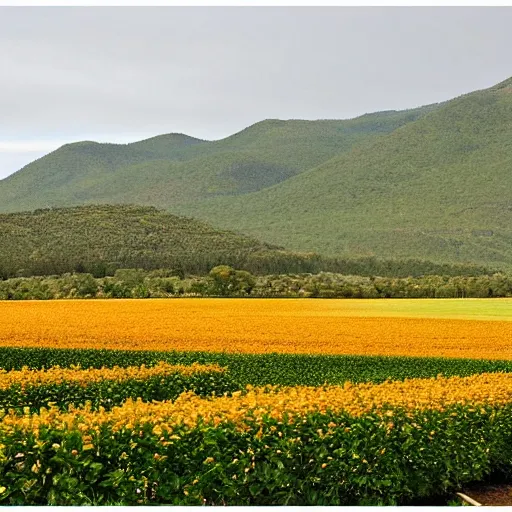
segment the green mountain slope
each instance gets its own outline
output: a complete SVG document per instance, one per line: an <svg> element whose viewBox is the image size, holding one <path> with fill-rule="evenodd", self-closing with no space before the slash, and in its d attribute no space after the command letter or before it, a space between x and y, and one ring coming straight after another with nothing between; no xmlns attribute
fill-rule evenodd
<svg viewBox="0 0 512 512"><path fill-rule="evenodd" d="M249 255L265 255L277 257L284 253L275 247L229 231L217 230L202 222L169 214L151 207L141 207L126 205L99 205L54 209L46 209L20 213L0 214L0 276L59 274L72 271L88 271L100 275L118 268L154 268L183 269L189 272L206 272L219 263L238 264L245 261Z"/></svg>
<svg viewBox="0 0 512 512"><path fill-rule="evenodd" d="M129 145L99 145L84 143L68 145L26 167L0 183L0 211L17 211L49 206L64 206L94 203L127 203L159 206L173 213L201 219L221 228L234 230L295 251L313 251L339 257L413 258L444 263L473 263L502 268L512 267L512 78L488 89L465 95L443 103L401 112L382 112L344 121L263 121L223 140L210 142L172 134Z"/></svg>
<svg viewBox="0 0 512 512"><path fill-rule="evenodd" d="M182 212L209 219L214 225L225 226L236 225L240 231L256 236L264 233L266 240L279 243L291 249L315 250L325 254L352 255L377 255L381 257L414 257L438 261L464 262L468 261L510 267L512 262L512 78L489 89L475 92L447 102L421 118L377 139L368 142L278 185L242 198L214 198L202 203L179 208Z"/></svg>
<svg viewBox="0 0 512 512"><path fill-rule="evenodd" d="M189 218L176 216L152 207L125 205L90 205L64 208L42 209L31 212L0 214L0 278L61 274L69 272L88 272L98 277L113 275L117 269L164 269L163 274L183 275L187 274L204 275L217 265L228 265L257 274L295 273L328 271L348 274L402 276L430 274L453 275L479 275L492 273L492 269L467 265L438 265L422 261L378 261L374 258L350 259L325 258L313 253L294 253L230 231L216 229L205 223Z"/></svg>
<svg viewBox="0 0 512 512"><path fill-rule="evenodd" d="M0 182L0 211L20 211L53 206L66 206L100 202L137 203L166 207L189 203L219 195L239 195L260 190L281 182L350 149L355 145L391 131L426 114L437 106L430 106L401 112L383 112L345 121L289 121L269 120L258 123L234 135L220 141L208 142L177 134L166 135L126 145L85 142L67 145L25 167L15 174Z"/></svg>
<svg viewBox="0 0 512 512"><path fill-rule="evenodd" d="M182 134L170 134L131 144L109 144L86 141L66 145L26 166L20 171L0 182L0 211L18 211L40 207L56 206L80 202L77 198L82 190L101 182L124 167L145 162L154 163L164 158L169 160L180 158L180 151L202 141Z"/></svg>

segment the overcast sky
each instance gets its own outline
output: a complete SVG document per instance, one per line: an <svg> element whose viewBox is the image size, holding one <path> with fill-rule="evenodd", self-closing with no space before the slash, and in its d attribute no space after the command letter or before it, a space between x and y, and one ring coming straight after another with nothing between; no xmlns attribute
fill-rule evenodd
<svg viewBox="0 0 512 512"><path fill-rule="evenodd" d="M169 132L180 132L206 139L220 139L264 118L291 119L347 118L379 110L408 108L444 100L494 84L512 76L512 7L479 8L405 7L272 7L158 7L84 7L0 7L0 179L66 142L88 140L127 142Z"/></svg>

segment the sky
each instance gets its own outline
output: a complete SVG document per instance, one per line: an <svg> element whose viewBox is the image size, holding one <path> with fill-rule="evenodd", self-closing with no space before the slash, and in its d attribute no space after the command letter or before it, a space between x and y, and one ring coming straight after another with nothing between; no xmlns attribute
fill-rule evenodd
<svg viewBox="0 0 512 512"><path fill-rule="evenodd" d="M512 76L512 7L166 7L0 7L0 179L67 142L82 140L126 143L165 133L178 132L209 140L221 139L263 119L343 119L381 110L402 109L443 101L475 90L489 87Z"/></svg>

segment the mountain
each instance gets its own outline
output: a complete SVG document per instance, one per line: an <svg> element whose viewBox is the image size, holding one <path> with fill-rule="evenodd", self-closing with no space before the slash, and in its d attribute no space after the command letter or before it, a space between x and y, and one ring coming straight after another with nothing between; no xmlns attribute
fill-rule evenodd
<svg viewBox="0 0 512 512"><path fill-rule="evenodd" d="M468 262L506 269L512 269L512 78L487 89L474 92L443 103L401 112L382 112L344 121L263 121L221 141L211 142L185 138L183 142L161 149L168 136L155 140L145 148L153 158L141 157L144 140L139 150L129 145L116 147L120 154L108 167L105 156L90 158L88 166L79 151L82 144L67 146L31 164L0 183L0 209L10 211L44 206L79 204L97 202L153 204L174 213L204 220L217 227L235 230L291 250L310 251L342 257L414 258L438 262L463 263Z"/></svg>
<svg viewBox="0 0 512 512"><path fill-rule="evenodd" d="M68 144L26 166L20 171L0 182L0 197L1 211L19 211L41 207L65 205L69 203L82 203L75 198L80 196L82 190L108 179L111 175L121 172L123 168L144 163L151 165L166 159L180 158L180 152L193 145L202 142L198 139L180 134L170 134L131 144L109 144L86 141ZM57 196L63 196L57 201ZM13 204L17 207L9 206Z"/></svg>
<svg viewBox="0 0 512 512"><path fill-rule="evenodd" d="M213 197L243 195L272 186L321 163L351 148L355 145L383 133L387 133L423 115L436 106L431 106L402 112L384 112L346 121L289 121L269 120L258 123L234 135L219 141L209 142L178 134L169 134L130 144L102 144L91 142L68 144L28 165L13 175L0 182L0 211L6 212L58 206L66 206L93 203L130 203L154 205L167 208L192 203Z"/></svg>
<svg viewBox="0 0 512 512"><path fill-rule="evenodd" d="M229 201L216 199L203 203L197 211L215 225L226 226L236 222L239 230L255 236L266 232L266 241L278 241L288 248L314 249L325 254L377 255L391 257L415 257L437 261L469 261L510 267L512 259L512 78L489 89L469 94L448 102L424 116L381 137L359 146L276 186L245 197ZM193 209L182 209L187 214Z"/></svg>

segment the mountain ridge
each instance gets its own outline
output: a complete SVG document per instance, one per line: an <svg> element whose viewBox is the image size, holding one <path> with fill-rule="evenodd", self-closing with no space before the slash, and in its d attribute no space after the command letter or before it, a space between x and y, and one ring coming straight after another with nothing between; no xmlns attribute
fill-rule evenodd
<svg viewBox="0 0 512 512"><path fill-rule="evenodd" d="M507 179L512 157L510 138L512 134L512 98L502 93L504 87L492 88L458 97L412 123L403 126L379 139L358 147L287 181L274 190L261 191L253 196L250 203L245 199L243 209L252 208L243 219L239 229L256 234L260 228L250 221L259 218L254 208L265 209L268 216L277 219L284 218L279 205L285 205L294 211L295 228L306 225L312 215L317 215L316 224L321 226L321 218L338 219L338 225L356 224L357 237L345 231L346 238L363 242L367 254L391 254L396 257L405 255L390 247L393 238L397 247L405 247L409 256L426 256L421 251L414 253L398 234L416 228L416 235L426 231L451 230L454 236L427 235L438 240L423 241L439 245L430 254L441 250L452 260L472 260L471 250L461 252L464 245L474 245L475 240L465 240L455 232L463 227L468 232L504 229L498 245L506 243L507 247L495 247L485 256L478 256L481 261L508 263L510 250L507 223L499 219L473 216L473 225L456 224L454 217L485 207L508 207L512 200L503 181ZM384 219L390 226L387 242L374 249L364 242L365 228L382 224ZM241 209L240 200L229 205L223 204L215 210L211 204L201 212L218 225L224 224L228 206L232 217L239 216ZM334 240L336 233L323 230L315 247L322 247L322 252L340 253L340 244L328 247L324 240ZM288 247L294 249L293 236L288 238L285 229L276 232L274 223L273 233ZM306 199L315 204L314 211L302 216ZM414 218L414 210L423 209L422 219ZM334 203L348 204L347 208L333 207ZM353 245L346 251L354 254L358 249ZM369 216L367 211L370 204L376 210ZM329 208L323 214L318 212L327 204ZM453 245L452 249L439 247L443 245ZM487 173L476 171L487 167ZM415 192L414 196L414 202L408 197ZM493 193L486 191L492 185ZM465 201L458 200L465 195Z"/></svg>
<svg viewBox="0 0 512 512"><path fill-rule="evenodd" d="M208 198L214 195L230 195L255 191L273 185L322 162L368 139L391 130L424 114L435 107L429 106L405 111L378 113L348 120L304 121L300 120L282 121L269 120L256 123L233 135L217 141L204 141L180 135L180 144L162 144L169 136L159 136L125 145L78 143L64 146L31 164L0 182L0 211L17 211L50 206L68 206L98 202L97 191L107 195L104 202L116 202L150 204L160 207ZM150 203L153 189L162 198ZM110 189L104 182L113 182Z"/></svg>
<svg viewBox="0 0 512 512"><path fill-rule="evenodd" d="M365 114L348 120L263 120L219 141L207 141L181 134L167 134L124 145L62 147L0 182L0 211L17 211L49 206L70 206L99 203L152 205L176 214L197 218L223 229L232 229L295 251L312 251L331 256L370 256L389 258L418 258L441 262L488 264L512 268L512 192L512 118L512 77L488 88L465 94L451 100L412 109Z"/></svg>

